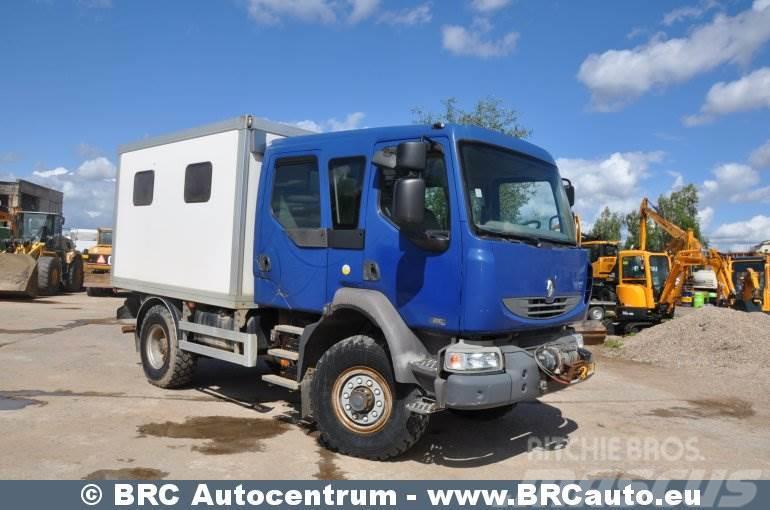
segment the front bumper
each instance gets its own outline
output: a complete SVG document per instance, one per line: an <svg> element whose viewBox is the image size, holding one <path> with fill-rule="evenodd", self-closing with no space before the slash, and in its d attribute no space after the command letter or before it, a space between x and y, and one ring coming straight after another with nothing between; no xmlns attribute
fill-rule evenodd
<svg viewBox="0 0 770 510"><path fill-rule="evenodd" d="M501 348L504 360L504 371L480 374L447 373L440 370L441 361L437 360L434 364L436 368L432 380L428 380L425 373L419 374L415 371L418 380L429 393L433 393L437 409L480 410L504 406L536 399L543 395L586 380L593 374L593 364L590 352L579 348L581 366L585 366L586 370L569 383L558 382L544 372L536 361L534 351L526 350L516 346L505 346Z"/></svg>

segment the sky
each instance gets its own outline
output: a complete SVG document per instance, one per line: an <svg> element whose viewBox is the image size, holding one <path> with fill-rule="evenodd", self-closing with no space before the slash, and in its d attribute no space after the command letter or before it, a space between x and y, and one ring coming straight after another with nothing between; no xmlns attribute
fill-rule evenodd
<svg viewBox="0 0 770 510"><path fill-rule="evenodd" d="M530 140L548 150L577 188L577 211L588 228L604 205L625 213L637 207L643 195L655 198L692 182L700 189L702 225L711 242L723 248L744 249L770 237L770 0L623 1L583 0L227 0L7 0L0 3L0 179L26 178L64 191L67 226L84 228L111 224L117 145L248 113L321 131L413 123L413 107L440 112L442 98L455 97L467 109L482 97L496 97L519 112L521 124L533 130Z"/></svg>

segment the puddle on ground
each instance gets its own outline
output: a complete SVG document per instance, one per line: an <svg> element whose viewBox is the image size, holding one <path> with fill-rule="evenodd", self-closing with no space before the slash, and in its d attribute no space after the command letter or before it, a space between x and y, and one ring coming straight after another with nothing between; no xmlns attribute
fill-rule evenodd
<svg viewBox="0 0 770 510"><path fill-rule="evenodd" d="M151 480L162 479L168 476L169 473L152 468L147 468L137 467L135 468L107 469L94 471L81 479L86 480Z"/></svg>
<svg viewBox="0 0 770 510"><path fill-rule="evenodd" d="M209 455L224 455L237 453L262 451L263 447L262 441L280 435L289 430L290 426L284 422L273 419L228 417L224 416L188 417L184 423L167 422L161 423L151 423L139 426L138 431L141 437L151 436L181 439L195 439L206 440L203 444L193 446L192 450Z"/></svg>
<svg viewBox="0 0 770 510"><path fill-rule="evenodd" d="M45 405L45 403L37 400L17 397L5 396L0 393L0 411L14 411L19 410L31 405Z"/></svg>
<svg viewBox="0 0 770 510"><path fill-rule="evenodd" d="M336 454L321 446L318 450L320 458L317 463L318 471L313 475L315 479L324 480L345 480L347 479L344 472L340 469L338 467L335 462Z"/></svg>
<svg viewBox="0 0 770 510"><path fill-rule="evenodd" d="M117 325L121 323L115 318L98 318L96 319L80 319L73 321L71 321L59 327L30 329L0 329L0 334L24 334L47 335L76 328L88 325Z"/></svg>
<svg viewBox="0 0 770 510"><path fill-rule="evenodd" d="M744 419L753 416L755 412L751 403L740 399L701 399L699 400L688 400L689 407L680 406L676 406L668 408L660 408L652 410L649 414L655 416L665 418L681 418L694 419L718 417L730 417L740 419Z"/></svg>
<svg viewBox="0 0 770 510"><path fill-rule="evenodd" d="M119 397L125 394L118 392L108 393L110 392L86 391L77 392L69 390L55 390L51 391L37 390L15 390L13 391L0 391L0 398L20 399L31 397Z"/></svg>

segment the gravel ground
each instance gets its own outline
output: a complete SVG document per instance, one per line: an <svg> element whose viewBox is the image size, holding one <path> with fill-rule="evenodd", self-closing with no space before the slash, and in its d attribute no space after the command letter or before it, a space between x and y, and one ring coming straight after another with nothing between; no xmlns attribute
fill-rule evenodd
<svg viewBox="0 0 770 510"><path fill-rule="evenodd" d="M607 355L674 368L690 367L695 368L736 370L742 372L753 372L765 382L770 384L770 371L766 370L770 363L770 315L737 311L730 309L708 306L697 310L689 309L680 314L678 309L677 318L644 330L636 335L624 337L608 337L609 342L620 347L603 349Z"/></svg>

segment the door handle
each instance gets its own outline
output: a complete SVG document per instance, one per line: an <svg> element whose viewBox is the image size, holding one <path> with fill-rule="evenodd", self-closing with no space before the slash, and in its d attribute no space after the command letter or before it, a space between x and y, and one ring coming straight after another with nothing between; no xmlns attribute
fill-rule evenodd
<svg viewBox="0 0 770 510"><path fill-rule="evenodd" d="M258 269L262 272L269 272L271 269L271 265L270 258L266 255L262 254L258 256L257 263Z"/></svg>

